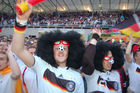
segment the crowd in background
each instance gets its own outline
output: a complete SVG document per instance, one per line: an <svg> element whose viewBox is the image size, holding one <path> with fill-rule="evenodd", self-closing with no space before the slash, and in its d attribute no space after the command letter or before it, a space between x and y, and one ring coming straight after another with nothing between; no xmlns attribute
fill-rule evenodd
<svg viewBox="0 0 140 93"><path fill-rule="evenodd" d="M128 89L130 89L128 93L134 93L133 91L137 91L135 93L139 93L139 85L140 65L140 45L137 44L137 45L133 52L133 44L138 43L136 42L140 40L140 38L136 39L135 43L133 39L133 38L130 34L129 38L131 40L128 42L123 41L121 42L109 42L107 41L103 44L107 43L108 50L105 49L106 53L102 59L103 63L100 63L105 66L101 67L103 68L107 67L103 64L107 64L105 57L111 58L108 60L112 62L113 63L109 62L108 64L110 64L111 66L108 66L110 69L110 74L107 69L107 71L97 71L100 69L97 69L95 64L95 69L96 69L92 74L92 75L96 75L94 77L98 74L100 79L97 85L97 82L94 82L96 86L100 88L103 92L104 88L108 90L105 91L114 91L115 90L117 92L110 92L112 93L126 93L128 87ZM32 14L29 19L28 24L28 26L52 26L50 25L57 26L82 26L84 27L88 26L99 27L103 26L106 27L113 26L118 23L128 18L130 16L126 14L124 15L117 13L113 12L103 13L94 13L94 14L87 12L83 12L79 13L73 13L49 14ZM30 68L28 68L22 61L22 65L24 65L23 69L20 62L19 64L19 60L20 60L17 56L13 54L19 66L21 73L20 78L24 80L24 77L21 76L23 75L25 69L29 69L28 71L32 73L32 75L30 74L26 75L26 82L22 82L26 84L28 88L28 83L29 81L31 87L35 87L33 88L26 89L29 90L27 91L30 93L37 93L37 87L36 74L33 70L33 74ZM114 45L117 44L119 45L119 50L121 46L121 48L124 60L123 61L124 65L120 64L124 71L123 72L125 73L118 73L115 69L113 73L112 70L112 66L114 63L113 62L115 62L113 57L115 57L112 52L111 49L110 43L114 43ZM24 44L25 49L29 51L32 55L36 55L36 49L38 41L38 38L37 38L33 36L29 36L24 38ZM0 39L0 51L6 52L8 49L8 45L9 45L15 40L13 39L12 41L12 35L8 36L2 36L1 34ZM1 20L1 25L4 26L14 26L15 22L15 15L10 15L4 14L0 16ZM119 82L119 85L117 85L116 81L113 83L115 87L112 88L112 90L107 86L105 87L105 82L109 82L113 78L118 78L117 82ZM88 82L84 80L85 84L85 87L84 85L85 90L89 91L88 87L89 88L93 89L93 83L89 81ZM84 42L86 48L91 45L90 41ZM110 78L108 78L104 79L107 81L102 80L106 77L100 77L101 76L105 75ZM129 79L124 80L122 75L127 75L125 76ZM87 75L87 79L91 78L92 79L90 80L95 79ZM83 76L83 80L85 76L86 78L86 72ZM101 45L99 51L100 50L104 49L102 47ZM97 40L93 40L97 43L99 41ZM126 88L124 92L123 87L125 87ZM93 38L95 39L98 37L96 36ZM89 59L93 62L92 58ZM114 52L115 55L118 52ZM115 56L119 56L122 54L118 55L118 54ZM114 74L115 71L118 74ZM35 92L32 90L36 89ZM118 92L117 89L121 90ZM102 41L101 37L100 39L100 40ZM64 42L63 42L61 43L66 43ZM96 43L95 46L97 46ZM91 52L91 50L88 51ZM92 56L90 55L89 55L87 56ZM33 83L31 81L32 79ZM25 92L24 92L22 93L27 93ZM126 60L125 58L126 55ZM132 59L130 60L127 59ZM88 61L87 59L86 62ZM125 85L122 84L127 84Z"/></svg>
<svg viewBox="0 0 140 93"><path fill-rule="evenodd" d="M62 26L69 27L74 27L72 26L77 27L111 27L129 17L129 15L134 14L131 12L129 13L125 12L127 13L113 12L102 12L104 13L96 12L94 13L90 12L79 12L81 13L75 12L70 12L66 13L54 13L50 14L42 13L34 13L30 16L28 24L28 26L53 26L51 27L59 26L64 27ZM1 25L6 26L13 26L15 22L15 18L14 20L15 14L6 14L2 13L4 14L0 14Z"/></svg>

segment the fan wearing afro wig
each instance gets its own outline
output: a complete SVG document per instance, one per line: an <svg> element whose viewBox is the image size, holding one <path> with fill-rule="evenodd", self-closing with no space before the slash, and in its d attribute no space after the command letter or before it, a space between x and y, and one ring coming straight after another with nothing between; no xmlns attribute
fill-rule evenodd
<svg viewBox="0 0 140 93"><path fill-rule="evenodd" d="M76 69L79 69L81 66L81 61L84 50L84 46L83 42L80 38L81 35L79 33L72 31L68 31L70 32L63 33L60 31L53 31L44 34L39 38L36 51L36 55L33 55L28 52L24 47L24 34L26 27L26 23L30 15L32 10L32 5L27 5L29 6L29 10L22 15L17 15L14 31L12 46L12 51L23 61L25 65L32 68L36 73L37 77L38 89L38 93L84 93L84 84L83 79L81 75Z"/></svg>
<svg viewBox="0 0 140 93"><path fill-rule="evenodd" d="M36 53L36 56L32 56L25 50L19 53L16 49L16 51L14 50L17 56L19 56L19 58L23 60L23 61L27 66L32 67L35 71L37 75L38 83L38 92L41 93L47 92L48 93L63 93L67 92L78 93L84 93L84 85L83 80L81 74L75 69L79 69L81 67L81 63L82 55L84 51L84 45L81 39L80 38L80 34L74 31L70 31L65 33L63 33L60 31L51 31L51 32L43 34L39 39L38 41ZM13 41L14 42L15 44L15 41ZM12 45L15 46L14 44Z"/></svg>
<svg viewBox="0 0 140 93"><path fill-rule="evenodd" d="M76 69L79 69L81 67L81 63L82 55L84 51L84 47L83 42L84 41L80 40L80 34L78 34L78 33L74 31L70 31L65 33L63 33L59 31L53 31L49 33L46 33L39 38L37 48L36 54L52 66L54 67L58 67L59 64L56 63L56 60L55 60L53 51L54 43L55 42L62 40L68 43L68 48L69 52L68 55L69 55L67 59L66 65L69 69L69 67Z"/></svg>
<svg viewBox="0 0 140 93"><path fill-rule="evenodd" d="M120 45L116 44L110 44L106 42L100 41L97 39L93 37L89 45L86 49L83 57L82 66L83 67L82 70L85 74L85 78L87 82L87 93L95 93L100 91L102 93L122 93L121 85L120 80L120 76L116 69L120 69L123 66L124 62L124 57L123 52L120 47ZM96 34L98 33L95 33L92 35Z"/></svg>

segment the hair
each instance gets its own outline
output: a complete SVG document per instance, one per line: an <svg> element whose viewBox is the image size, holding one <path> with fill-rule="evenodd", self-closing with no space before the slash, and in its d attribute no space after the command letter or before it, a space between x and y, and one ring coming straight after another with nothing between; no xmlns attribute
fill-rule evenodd
<svg viewBox="0 0 140 93"><path fill-rule="evenodd" d="M112 66L113 71L114 70L119 69L123 66L125 59L124 58L124 54L122 48L121 50L121 45L117 43L113 43L112 45L111 43L111 51L114 58L114 64Z"/></svg>
<svg viewBox="0 0 140 93"><path fill-rule="evenodd" d="M96 48L96 53L94 59L94 61L95 69L100 71L103 72L103 65L102 64L104 56L107 56L109 50L110 51L111 51L114 58L114 64L112 66L111 70L115 70L121 68L123 66L124 62L124 57L123 52L120 47L120 45L113 43L114 44L110 44L106 42L101 41L97 43Z"/></svg>
<svg viewBox="0 0 140 93"><path fill-rule="evenodd" d="M2 54L6 55L7 59L7 63L9 60L7 53L3 51L0 51L0 54Z"/></svg>
<svg viewBox="0 0 140 93"><path fill-rule="evenodd" d="M138 52L140 52L140 49L139 49L133 52L133 58L135 59L135 57L136 57ZM137 60L135 60L135 61L136 61Z"/></svg>
<svg viewBox="0 0 140 93"><path fill-rule="evenodd" d="M81 60L83 56L84 50L85 48L83 43L81 39L80 38L81 35L78 33L74 31L69 31L65 33L60 32L62 31L56 30L58 31L52 31L48 33L47 32L41 36L38 40L36 52L37 56L41 57L41 58L54 67L57 67L58 66L56 62L55 62L53 50L53 43L60 40L64 40L70 44L69 49L68 57L66 65L67 67L71 67L75 69L79 69L81 66Z"/></svg>

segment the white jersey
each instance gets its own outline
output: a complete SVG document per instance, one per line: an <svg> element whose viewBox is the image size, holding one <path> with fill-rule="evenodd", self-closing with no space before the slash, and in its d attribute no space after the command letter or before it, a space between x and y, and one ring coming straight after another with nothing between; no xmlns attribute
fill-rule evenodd
<svg viewBox="0 0 140 93"><path fill-rule="evenodd" d="M70 68L67 69L67 67L60 67L56 68L52 66L43 60L39 57L38 56L34 56L35 60L35 63L33 67L32 68L36 71L37 75L38 83L38 93L84 93L84 85L82 77L80 73Z"/></svg>
<svg viewBox="0 0 140 93"><path fill-rule="evenodd" d="M136 64L135 62L129 63L126 62L125 66L126 65L127 66L129 77L129 88L136 93L140 93L140 65Z"/></svg>
<svg viewBox="0 0 140 93"><path fill-rule="evenodd" d="M19 66L21 73L21 77L22 83L24 86L23 82L25 83L28 93L37 93L37 82L36 75L35 71L30 68L27 67L18 57L14 55L15 58ZM25 89L22 90L25 92ZM22 87L24 88L26 87Z"/></svg>
<svg viewBox="0 0 140 93"><path fill-rule="evenodd" d="M85 76L87 83L87 93L91 93L97 91L99 91L105 93L120 93L122 92L121 87L120 80L120 76L118 72L116 71L110 71L112 72L107 71L106 73L95 70L94 71L92 74L93 75L85 75Z"/></svg>
<svg viewBox="0 0 140 93"><path fill-rule="evenodd" d="M2 75L0 73L0 93L15 93L15 86L16 80L13 80L11 77L12 72L4 75Z"/></svg>

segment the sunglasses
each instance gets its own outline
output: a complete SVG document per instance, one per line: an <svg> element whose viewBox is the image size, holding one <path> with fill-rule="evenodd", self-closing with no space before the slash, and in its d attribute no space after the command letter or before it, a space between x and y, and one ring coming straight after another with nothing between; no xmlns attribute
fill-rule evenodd
<svg viewBox="0 0 140 93"><path fill-rule="evenodd" d="M104 59L104 61L108 61L110 64L114 64L114 57L113 56L109 57L110 56L105 56Z"/></svg>
<svg viewBox="0 0 140 93"><path fill-rule="evenodd" d="M58 45L63 44L64 45L68 45L68 48L70 46L69 43L63 40L59 40L59 41L54 42L54 45Z"/></svg>

